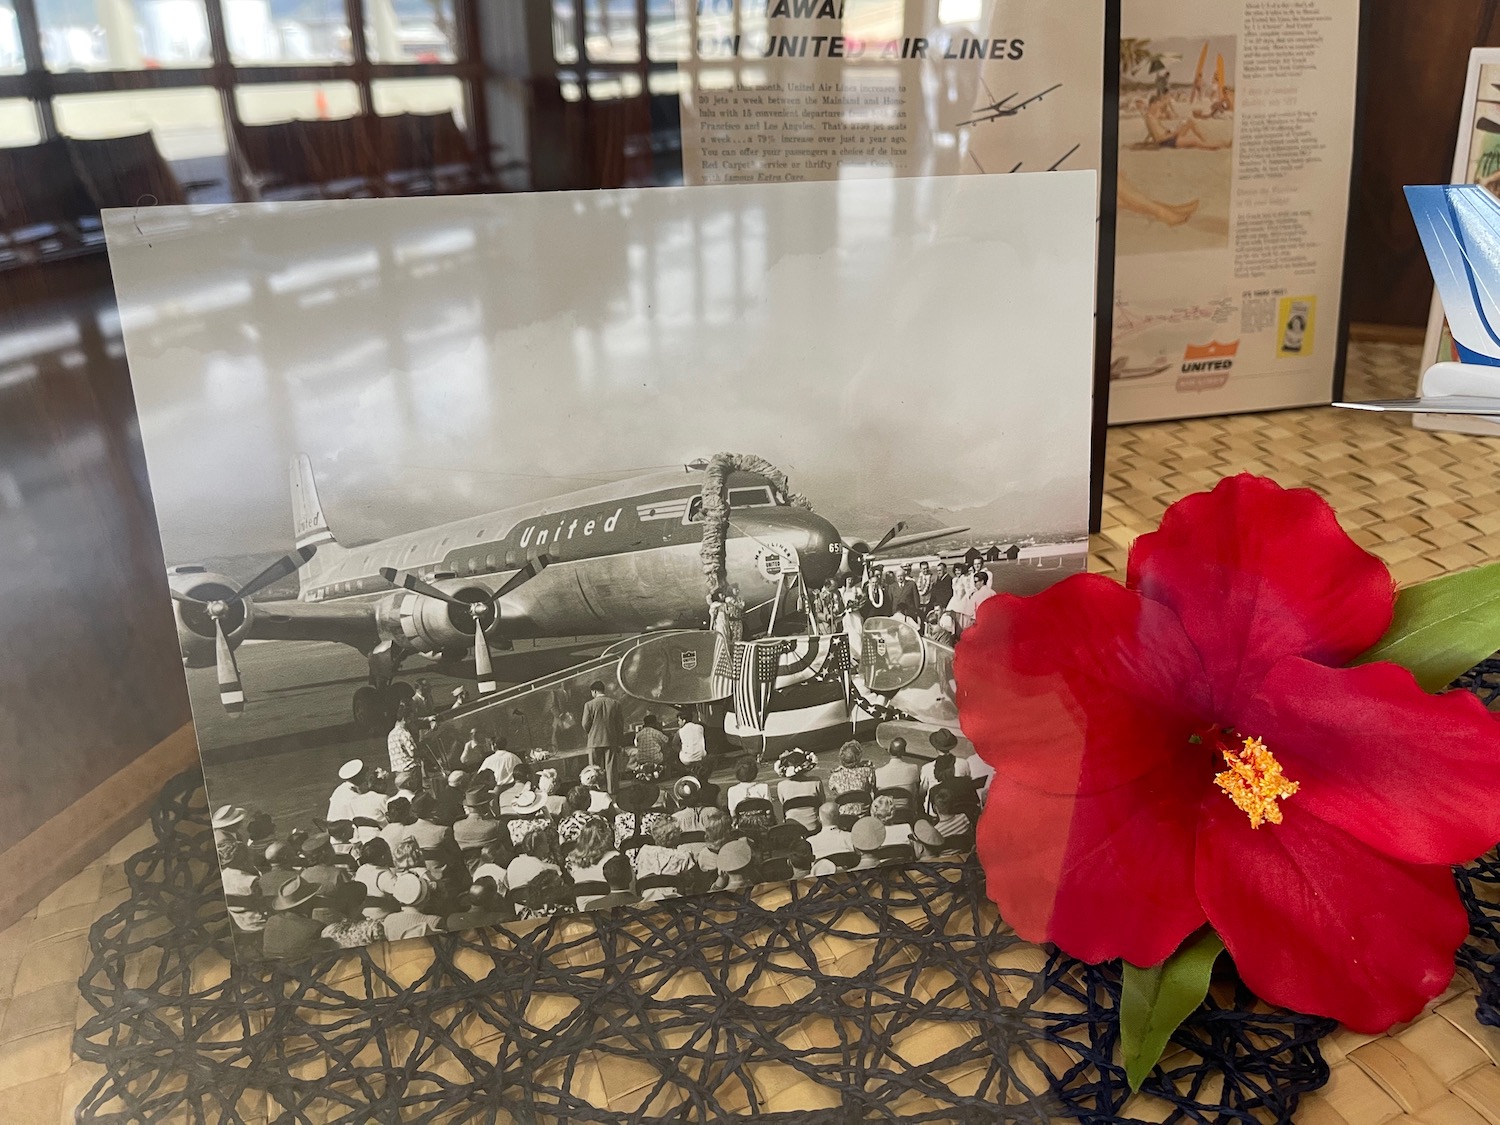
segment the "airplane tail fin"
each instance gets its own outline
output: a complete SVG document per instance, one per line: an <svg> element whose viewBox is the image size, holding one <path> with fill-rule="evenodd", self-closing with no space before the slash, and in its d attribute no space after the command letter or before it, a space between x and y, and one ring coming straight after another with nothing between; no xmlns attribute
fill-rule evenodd
<svg viewBox="0 0 1500 1125"><path fill-rule="evenodd" d="M297 547L316 546L317 552L298 573L301 589L305 591L310 585L317 585L328 565L344 553L328 525L319 500L311 462L307 455L298 453L292 460L290 468L290 481L294 526L294 538Z"/></svg>
<svg viewBox="0 0 1500 1125"><path fill-rule="evenodd" d="M1500 367L1500 201L1479 185L1442 185L1438 186L1409 186L1405 190L1461 362Z"/></svg>

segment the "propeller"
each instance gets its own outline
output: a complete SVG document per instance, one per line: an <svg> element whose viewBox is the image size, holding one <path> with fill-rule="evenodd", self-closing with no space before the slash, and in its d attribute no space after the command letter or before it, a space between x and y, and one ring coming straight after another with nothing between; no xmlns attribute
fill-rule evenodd
<svg viewBox="0 0 1500 1125"><path fill-rule="evenodd" d="M903 535L906 523L902 520L889 530L873 547L862 541L844 544L847 571L857 576L862 573L867 559L883 553L900 550L935 540L950 537L968 531L969 527L954 527Z"/></svg>
<svg viewBox="0 0 1500 1125"><path fill-rule="evenodd" d="M235 606L242 605L245 599L265 589L301 568L316 554L316 545L307 545L277 559L227 598L205 600L169 587L169 595L175 601L201 609L213 621L217 675L221 704L230 715L237 716L243 712L245 696L233 650L224 628L223 620Z"/></svg>
<svg viewBox="0 0 1500 1125"><path fill-rule="evenodd" d="M486 598L467 601L448 594L412 572L385 566L378 571L391 584L420 595L438 600L467 612L474 622L474 658L479 695L493 694L497 689L484 621L498 617L497 606L504 597L536 577L550 562L548 555L540 554L532 558Z"/></svg>

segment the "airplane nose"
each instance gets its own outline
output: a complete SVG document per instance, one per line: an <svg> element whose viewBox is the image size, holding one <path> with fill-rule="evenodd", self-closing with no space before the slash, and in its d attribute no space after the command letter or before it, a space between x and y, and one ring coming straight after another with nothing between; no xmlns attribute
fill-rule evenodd
<svg viewBox="0 0 1500 1125"><path fill-rule="evenodd" d="M844 550L841 537L830 522L816 515L809 515L805 546L798 552L805 582L810 586L820 585L835 576L841 564Z"/></svg>

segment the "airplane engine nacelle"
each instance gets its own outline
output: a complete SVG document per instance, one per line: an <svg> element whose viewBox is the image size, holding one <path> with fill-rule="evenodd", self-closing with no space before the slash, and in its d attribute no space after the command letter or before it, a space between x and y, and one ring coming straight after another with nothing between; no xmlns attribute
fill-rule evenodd
<svg viewBox="0 0 1500 1125"><path fill-rule="evenodd" d="M402 591L391 595L381 601L376 610L376 623L381 636L397 639L400 643L415 651L433 653L472 650L474 643L474 618L465 610L421 594ZM482 588L446 581L439 583L440 589L461 601L488 601L490 593ZM493 638L496 633L493 622L486 621L486 630Z"/></svg>
<svg viewBox="0 0 1500 1125"><path fill-rule="evenodd" d="M178 637L185 666L191 668L213 667L216 663L214 623L204 605L173 600L172 604ZM194 566L181 566L168 569L169 584L176 590L205 603L231 599L238 588L229 578ZM237 648L248 633L255 611L252 599L246 598L229 606L223 620L224 629L231 648Z"/></svg>

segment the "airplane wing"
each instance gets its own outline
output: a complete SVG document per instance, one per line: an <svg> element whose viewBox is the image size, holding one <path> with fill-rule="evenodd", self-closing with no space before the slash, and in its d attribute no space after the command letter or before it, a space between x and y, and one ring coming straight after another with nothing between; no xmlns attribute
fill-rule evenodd
<svg viewBox="0 0 1500 1125"><path fill-rule="evenodd" d="M950 537L971 530L967 527L953 527L932 531L892 537L877 546L869 554L884 554L938 539Z"/></svg>
<svg viewBox="0 0 1500 1125"><path fill-rule="evenodd" d="M256 603L246 639L263 639L309 641L330 641L343 643L367 652L378 644L380 639L375 624L376 601L311 603L299 601Z"/></svg>
<svg viewBox="0 0 1500 1125"><path fill-rule="evenodd" d="M1363 402L1344 402L1334 403L1337 407L1377 412L1396 412L1418 414L1441 414L1496 417L1500 415L1500 399L1480 396L1442 395L1408 399L1375 400Z"/></svg>
<svg viewBox="0 0 1500 1125"><path fill-rule="evenodd" d="M1018 111L1025 108L1034 103L1042 100L1046 95L1051 93L1060 88L1062 84L1058 83L1018 104L1014 107L1014 111Z"/></svg>
<svg viewBox="0 0 1500 1125"><path fill-rule="evenodd" d="M1500 201L1479 185L1407 186L1406 192L1449 325L1462 362L1500 367L1500 273Z"/></svg>

